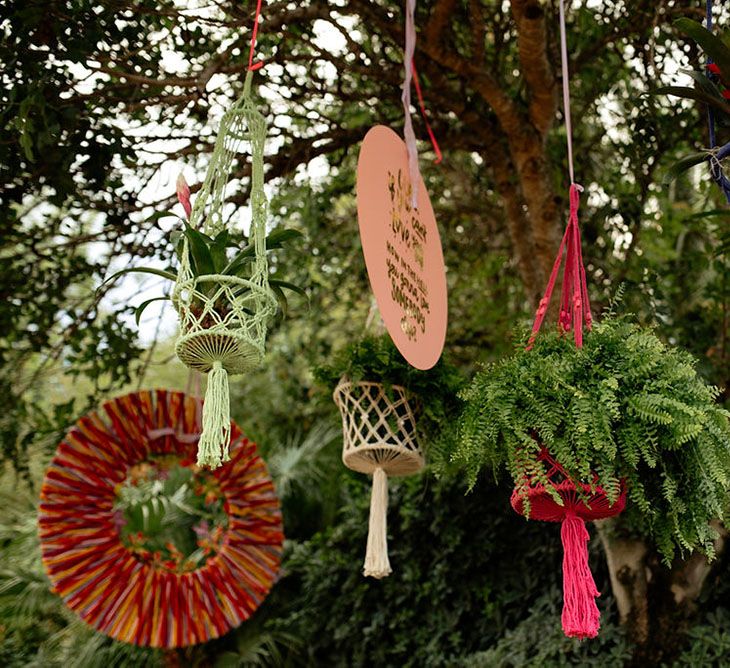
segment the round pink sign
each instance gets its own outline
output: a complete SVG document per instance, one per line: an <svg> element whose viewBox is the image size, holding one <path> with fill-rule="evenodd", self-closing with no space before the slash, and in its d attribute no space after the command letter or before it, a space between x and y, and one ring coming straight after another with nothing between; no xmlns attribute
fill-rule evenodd
<svg viewBox="0 0 730 668"><path fill-rule="evenodd" d="M375 126L367 133L359 153L357 176L357 199L359 228L369 279L387 330L404 358L414 367L425 370L435 365L443 351L447 321L447 293L443 255L439 234L429 197L423 179L419 177L417 199L418 209L413 207L406 145L400 137L387 126Z"/></svg>

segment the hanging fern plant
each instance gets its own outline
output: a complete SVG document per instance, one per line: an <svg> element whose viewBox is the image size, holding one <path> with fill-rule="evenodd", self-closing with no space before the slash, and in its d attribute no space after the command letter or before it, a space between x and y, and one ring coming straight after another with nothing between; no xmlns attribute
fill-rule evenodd
<svg viewBox="0 0 730 668"><path fill-rule="evenodd" d="M417 370L406 361L388 335L376 336L365 336L342 349L333 359L330 365L319 367L313 371L316 380L332 392L344 377L355 384L363 381L382 384L386 395L393 399L393 386L401 386L417 402L419 422L418 428L419 435L430 448L435 449L446 447L444 441L455 436L452 427L454 416L459 413L460 402L457 395L463 383L460 373L454 366L443 360L427 371Z"/></svg>
<svg viewBox="0 0 730 668"><path fill-rule="evenodd" d="M586 334L582 349L556 332L539 335L532 351L524 350L524 342L512 357L490 365L479 372L462 395L466 405L460 420L458 442L451 459L466 469L472 487L483 467L498 470L506 466L519 491L532 478L546 483L542 455L546 449L562 466L569 478L603 488L612 504L625 484L630 502L625 513L629 523L652 536L665 561L670 562L676 551L702 550L711 558L715 533L709 521L723 518L730 481L730 414L715 403L719 390L706 384L698 375L690 354L663 344L654 333L620 318L607 318Z"/></svg>
<svg viewBox="0 0 730 668"><path fill-rule="evenodd" d="M388 335L379 337L366 337L351 344L338 355L330 366L318 369L315 374L320 383L333 389L333 398L341 413L343 429L343 462L350 470L373 475L368 537L363 575L378 578L386 577L392 572L388 556L387 533L388 477L417 474L425 465L424 443L428 443L432 453L445 451L449 435L454 433L450 417L459 411L454 410L460 378L455 369L441 361L427 371L420 371L410 366L397 349Z"/></svg>

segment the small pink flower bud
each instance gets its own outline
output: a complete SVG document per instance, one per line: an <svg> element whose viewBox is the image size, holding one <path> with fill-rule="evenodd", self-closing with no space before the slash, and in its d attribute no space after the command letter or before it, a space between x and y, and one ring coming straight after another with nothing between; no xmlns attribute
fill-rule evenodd
<svg viewBox="0 0 730 668"><path fill-rule="evenodd" d="M191 193L190 189L182 173L181 172L177 179L176 189L179 202L181 203L185 211L187 219L189 219L191 214L192 208L190 199Z"/></svg>

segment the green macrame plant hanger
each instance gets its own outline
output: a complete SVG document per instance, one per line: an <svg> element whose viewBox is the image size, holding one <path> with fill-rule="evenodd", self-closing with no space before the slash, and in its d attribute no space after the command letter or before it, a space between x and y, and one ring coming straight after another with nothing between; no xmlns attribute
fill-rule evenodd
<svg viewBox="0 0 730 668"><path fill-rule="evenodd" d="M248 145L251 158L251 222L249 238L254 247L250 276L246 278L220 274L196 275L191 268L187 235L183 236L183 251L172 298L180 319L180 331L175 350L180 360L190 368L208 374L197 460L198 465L216 468L229 459L228 452L231 429L228 375L245 373L260 366L263 361L268 321L277 311L277 300L269 286L266 247L267 200L265 195L263 174L266 122L252 99L251 87L253 71L246 75L243 96L223 115L209 167L202 187L193 205L189 225L209 236L214 236L227 227L223 215L226 188L234 160Z"/></svg>

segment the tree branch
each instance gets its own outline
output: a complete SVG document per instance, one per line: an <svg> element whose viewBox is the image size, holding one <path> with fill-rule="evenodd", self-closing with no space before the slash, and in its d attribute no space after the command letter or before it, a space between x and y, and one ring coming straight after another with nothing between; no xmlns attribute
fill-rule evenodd
<svg viewBox="0 0 730 668"><path fill-rule="evenodd" d="M517 41L519 57L522 68L522 73L529 91L529 118L544 140L553 122L556 110L556 82L554 73L548 57L548 37L544 7L536 0L512 0L511 5L517 28Z"/></svg>

